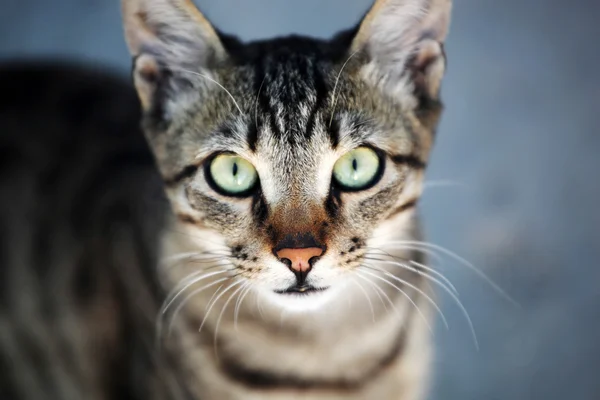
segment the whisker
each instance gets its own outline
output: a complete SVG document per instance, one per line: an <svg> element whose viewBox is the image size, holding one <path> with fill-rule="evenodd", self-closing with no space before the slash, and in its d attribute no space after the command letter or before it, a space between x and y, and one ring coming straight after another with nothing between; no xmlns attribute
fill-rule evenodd
<svg viewBox="0 0 600 400"><path fill-rule="evenodd" d="M466 319L473 337L475 347L479 352L479 345L476 333L471 319L466 309L460 300L457 295L458 293L454 287L454 291L435 278L422 273L417 270L421 275L430 279L435 282L446 291L457 304ZM411 260L409 261L413 263L420 267L427 267L415 261ZM386 273L387 277L388 276L394 277L392 274ZM452 285L449 280L447 284ZM387 261L380 261L383 262L389 262Z"/></svg>
<svg viewBox="0 0 600 400"><path fill-rule="evenodd" d="M223 244L212 241L208 239L204 236L201 236L196 234L192 234L188 232L184 232L170 228L164 228L165 231L180 235L187 237L206 243L210 244L211 246L215 246L214 250L225 251L229 254L231 254L231 249Z"/></svg>
<svg viewBox="0 0 600 400"><path fill-rule="evenodd" d="M226 254L215 253L206 251L208 252L192 252L176 254L165 258L159 261L159 266L163 268L167 267L172 269L182 263L185 265L192 263L218 261L218 260L230 258L230 253Z"/></svg>
<svg viewBox="0 0 600 400"><path fill-rule="evenodd" d="M266 75L265 75L262 81L257 94L254 106L255 106L255 125L258 130L258 107L260 95L261 92L266 79Z"/></svg>
<svg viewBox="0 0 600 400"><path fill-rule="evenodd" d="M370 280L367 276L362 274L368 271L356 270L357 277L359 277L368 283L374 288L381 293L382 296L386 299L389 304L393 309L398 317L401 319L402 315L398 309L395 304L385 292L374 282ZM371 276L383 281L387 284L393 287L407 298L411 304L415 307L422 318L424 318L424 321L429 328L430 331L433 335L433 331L430 326L427 320L420 310L411 298L402 290L392 283L384 279L373 274L368 274Z"/></svg>
<svg viewBox="0 0 600 400"><path fill-rule="evenodd" d="M521 305L509 295L498 285L482 271L464 258L446 248L429 242L413 241L394 241L389 244L405 244L418 246L422 246L426 248L431 248L444 254L465 266L478 275L482 279L488 283L499 294L515 306L521 308Z"/></svg>
<svg viewBox="0 0 600 400"><path fill-rule="evenodd" d="M439 272L432 268L420 263L416 262L412 260L406 260L410 263L414 264L417 268L410 266L406 264L395 261L379 259L374 257L365 256L364 258L365 260L374 261L386 264L391 265L397 266L411 271L416 273L443 286L445 284L449 286L451 290L458 294L458 292L456 288L449 279ZM433 274L439 277L443 282L443 283L434 277L425 273L419 269L420 268Z"/></svg>
<svg viewBox="0 0 600 400"><path fill-rule="evenodd" d="M418 293L425 297L432 305L440 315L445 326L448 331L449 325L446 318L441 309L433 299L426 293L422 290L416 286L402 279L395 276L384 270L374 267L370 265L365 266L380 273L381 273L390 278L414 290Z"/></svg>
<svg viewBox="0 0 600 400"><path fill-rule="evenodd" d="M443 263L443 259L436 253L432 250L424 249L420 247L407 245L408 246L396 247L393 249L412 251L416 251L425 255L433 259L437 262L441 264ZM367 250L371 251L372 250L379 251L385 255L395 259L405 260L407 259L397 256L393 255L386 251L380 248L371 247L366 245ZM389 242L382 245L383 246L389 245Z"/></svg>
<svg viewBox="0 0 600 400"><path fill-rule="evenodd" d="M385 311L388 312L388 309L386 304L383 300L382 294L387 300L390 305L394 306L393 303L387 294L377 285L365 277L358 275L356 276L366 281L375 289L375 292L380 300L381 303L384 308ZM396 311L399 317L400 315L399 313L396 309Z"/></svg>
<svg viewBox="0 0 600 400"><path fill-rule="evenodd" d="M419 268L423 269L432 273L437 276L445 282L454 293L455 293L458 297L459 293L457 289L448 278L438 271L426 265L413 260L408 260L408 262ZM418 271L421 272L423 271Z"/></svg>
<svg viewBox="0 0 600 400"><path fill-rule="evenodd" d="M231 278L225 277L226 278L221 278L214 282L208 284L200 288L193 291L187 296L184 299L176 308L173 313L170 319L167 335L169 337L171 334L173 326L177 316L183 307L192 297L209 288L227 280ZM161 321L158 331L162 336L162 318L159 318L159 321Z"/></svg>
<svg viewBox="0 0 600 400"><path fill-rule="evenodd" d="M239 296L237 301L236 302L234 310L234 328L237 332L238 330L238 318L240 309L243 302L245 298L250 292L252 288L252 286L250 282L246 285L246 290Z"/></svg>
<svg viewBox="0 0 600 400"><path fill-rule="evenodd" d="M264 321L265 320L264 313L262 307L262 299L259 292L257 292L256 295L255 299L256 307L258 310L262 320Z"/></svg>
<svg viewBox="0 0 600 400"><path fill-rule="evenodd" d="M204 311L204 313L206 313L210 304L212 304L212 302L214 299L220 292L224 285L225 284L221 284L215 291L210 298L206 304Z"/></svg>
<svg viewBox="0 0 600 400"><path fill-rule="evenodd" d="M329 123L329 128L331 128L332 122L335 114L335 110L337 105L337 101L340 93L336 93L337 88L339 81L339 80L344 69L348 63L359 51L360 50L357 50L349 56L342 66L337 76L332 93L334 97L334 100L332 106L332 112L331 117Z"/></svg>
<svg viewBox="0 0 600 400"><path fill-rule="evenodd" d="M215 331L213 337L213 346L215 354L215 359L219 360L217 348L218 346L218 332L221 320L229 304L236 294L245 289L247 283L244 283L232 293L224 304L221 311L218 316L216 324Z"/></svg>
<svg viewBox="0 0 600 400"><path fill-rule="evenodd" d="M202 332L201 331L207 320L208 315L209 316L212 309L219 299L232 288L244 282L244 281L240 279L231 284L220 294L215 298L205 314L200 327L199 328L198 332Z"/></svg>
<svg viewBox="0 0 600 400"><path fill-rule="evenodd" d="M217 81L206 75L197 72L184 69L180 68L174 68L171 66L169 66L169 69L173 71L177 71L191 74L202 77L216 84L217 85L226 92L233 102L241 115L243 115L243 114L242 110L237 102L231 93L221 84Z"/></svg>
<svg viewBox="0 0 600 400"><path fill-rule="evenodd" d="M352 282L357 285L357 286L363 293L369 305L371 311L373 324L374 322L375 324L375 314L373 305L370 298L365 289L356 279L352 279Z"/></svg>
<svg viewBox="0 0 600 400"><path fill-rule="evenodd" d="M421 317L428 328L431 334L433 334L433 331L427 319L420 309L410 296L400 288L396 285L381 277L368 271L359 271L365 273L376 278L393 287L406 297L409 301L415 308Z"/></svg>
<svg viewBox="0 0 600 400"><path fill-rule="evenodd" d="M183 283L181 283L174 288L172 292L177 292L173 295L169 295L163 304L165 304L161 308L161 313L164 314L167 312L173 302L186 290L192 285L201 281L208 278L225 273L232 271L230 270L223 270L205 274L201 274L206 271L199 271L189 276L195 278L191 279L186 278ZM199 275L199 277L193 277ZM182 288L179 290L177 289Z"/></svg>
<svg viewBox="0 0 600 400"><path fill-rule="evenodd" d="M454 300L466 319L472 334L474 342L475 347L478 352L480 348L479 344L473 323L468 312L460 300L457 295L458 292L454 292L445 286L440 284L440 285L451 297ZM419 266L422 264L410 260Z"/></svg>

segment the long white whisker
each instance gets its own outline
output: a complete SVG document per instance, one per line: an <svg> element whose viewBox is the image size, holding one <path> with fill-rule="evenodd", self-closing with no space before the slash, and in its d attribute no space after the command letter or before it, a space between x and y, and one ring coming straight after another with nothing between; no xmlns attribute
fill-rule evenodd
<svg viewBox="0 0 600 400"><path fill-rule="evenodd" d="M375 314L373 305L370 298L365 289L356 279L352 279L352 282L357 285L357 286L363 293L369 305L371 311L373 324L374 322L375 324Z"/></svg>
<svg viewBox="0 0 600 400"><path fill-rule="evenodd" d="M400 247L395 247L394 249L413 251L416 251L426 255L434 259L438 263L442 264L442 258L436 253L433 250L425 249L415 246L408 245ZM384 250L380 248L368 247L366 248L370 251L374 250L378 251L389 257L396 259L400 258L404 260L402 257L395 256ZM384 247L391 243L386 243L381 246Z"/></svg>
<svg viewBox="0 0 600 400"><path fill-rule="evenodd" d="M266 74L262 81L257 94L255 102L255 125L258 130L258 107L260 95L261 92L266 79Z"/></svg>
<svg viewBox="0 0 600 400"><path fill-rule="evenodd" d="M219 82L204 74L184 69L178 68L172 68L170 67L168 68L174 71L178 71L188 73L202 77L216 84L217 85L226 92L233 102L240 113L240 115L244 115L243 114L242 110L237 102L231 93L221 84Z"/></svg>
<svg viewBox="0 0 600 400"><path fill-rule="evenodd" d="M217 261L226 260L230 258L230 254L215 254L206 252L198 253L182 253L165 258L159 262L159 268L174 268L182 264L185 265L200 263L208 263Z"/></svg>
<svg viewBox="0 0 600 400"><path fill-rule="evenodd" d="M213 340L213 345L216 359L218 360L218 354L217 350L218 344L218 332L221 320L227 307L236 294L240 292L241 290L245 289L245 284L243 284L232 293L224 304L221 311L218 316L215 329Z"/></svg>
<svg viewBox="0 0 600 400"><path fill-rule="evenodd" d="M380 300L381 303L384 308L385 311L388 312L388 309L386 304L383 300L382 294L385 297L390 305L395 308L393 303L389 297L380 287L370 280L363 276L358 275L356 276L362 279L371 285L375 290L375 292ZM400 315L397 309L396 310L396 311L399 317Z"/></svg>
<svg viewBox="0 0 600 400"><path fill-rule="evenodd" d="M256 307L258 310L262 320L264 321L265 317L264 316L264 312L262 308L262 299L259 292L256 292L255 295L255 299Z"/></svg>
<svg viewBox="0 0 600 400"><path fill-rule="evenodd" d="M214 292L206 304L204 311L204 313L206 313L208 309L208 308L212 303L215 297L220 293L222 288L223 288L224 284L221 284Z"/></svg>
<svg viewBox="0 0 600 400"><path fill-rule="evenodd" d="M478 352L479 350L479 344L473 323L466 309L456 294L456 293L451 290L446 286L439 284L451 297L457 304L466 319L472 334L475 346ZM415 264L422 267L422 264L420 264L411 260Z"/></svg>
<svg viewBox="0 0 600 400"><path fill-rule="evenodd" d="M167 336L170 336L172 331L173 325L177 316L182 308L187 302L190 299L194 296L207 289L231 278L227 277L221 278L214 282L208 284L200 288L193 291L187 296L184 299L177 307L174 311L170 319ZM163 317L159 318L160 324L158 331L162 335L162 318Z"/></svg>
<svg viewBox="0 0 600 400"><path fill-rule="evenodd" d="M238 330L238 318L240 309L244 299L250 292L252 288L252 286L250 282L246 285L246 290L239 296L237 301L236 302L234 312L234 328L237 332Z"/></svg>
<svg viewBox="0 0 600 400"><path fill-rule="evenodd" d="M421 275L426 276L435 282L446 291L457 304L466 319L472 334L475 346L478 352L479 350L479 344L475 330L474 326L468 312L460 300L457 295L458 293L454 287L450 286L454 289L452 290L448 287L444 285L438 280L430 276L423 274ZM409 261L419 267L424 268L426 266L415 261L411 260ZM448 285L453 285L450 282L448 279Z"/></svg>
<svg viewBox="0 0 600 400"><path fill-rule="evenodd" d="M200 252L184 252L186 253L181 253L173 255L166 257L161 260L161 263L166 263L177 262L186 259L199 256L204 254Z"/></svg>
<svg viewBox="0 0 600 400"><path fill-rule="evenodd" d="M389 260L384 260L372 257L367 256L363 259L400 267L409 270L418 274L443 286L445 284L449 286L451 290L458 294L456 287L452 284L450 280L440 273L434 269L423 264L416 262L412 260L406 260L410 263L415 265L415 267L412 267L406 264L395 261ZM439 277L444 283L432 276L427 274L420 270L416 267L418 267L435 275Z"/></svg>
<svg viewBox="0 0 600 400"><path fill-rule="evenodd" d="M357 50L349 56L342 66L337 76L332 93L334 97L334 100L332 106L332 110L331 117L329 123L329 128L331 128L332 122L335 114L336 104L337 106L338 93L336 93L337 85L338 87L339 80L344 69L348 63L359 51L360 50Z"/></svg>
<svg viewBox="0 0 600 400"><path fill-rule="evenodd" d="M417 241L397 241L389 243L415 245L433 249L442 253L448 256L467 267L488 283L491 286L503 297L517 307L521 308L521 305L510 296L498 285L482 271L464 258L449 250L441 246L432 243Z"/></svg>
<svg viewBox="0 0 600 400"><path fill-rule="evenodd" d="M197 275L202 275L191 279L186 278L183 284L178 285L173 291L177 292L173 295L169 295L165 301L163 307L161 307L161 313L164 314L167 312L173 302L186 290L192 285L201 281L208 278L225 273L230 272L229 270L223 270L205 274L202 274L205 271L199 271L195 273L190 275L190 277ZM176 290L180 288L180 290Z"/></svg>
<svg viewBox="0 0 600 400"><path fill-rule="evenodd" d="M457 289L448 278L438 271L426 265L413 260L408 260L409 262L410 263L417 267L425 270L437 276L446 283L453 292L454 292L458 297L459 293ZM418 271L421 272L423 271Z"/></svg>
<svg viewBox="0 0 600 400"><path fill-rule="evenodd" d="M240 279L229 285L226 289L224 289L222 293L217 296L209 307L204 316L200 328L199 326L199 330L200 333L207 320L208 316L209 316L212 309L221 297L231 289L239 284L244 282L244 281Z"/></svg>
<svg viewBox="0 0 600 400"><path fill-rule="evenodd" d="M414 301L409 295L396 285L381 277L375 274L365 270L359 272L365 273L375 278L380 280L393 287L406 297L409 301L415 308L421 317L428 328L431 334L433 334L433 331L426 317Z"/></svg>
<svg viewBox="0 0 600 400"><path fill-rule="evenodd" d="M449 329L449 325L445 316L440 308L434 300L426 293L422 290L416 286L384 270L368 265L372 269L381 273L402 284L411 288L426 298L432 305L440 315L444 324L446 327L446 329Z"/></svg>

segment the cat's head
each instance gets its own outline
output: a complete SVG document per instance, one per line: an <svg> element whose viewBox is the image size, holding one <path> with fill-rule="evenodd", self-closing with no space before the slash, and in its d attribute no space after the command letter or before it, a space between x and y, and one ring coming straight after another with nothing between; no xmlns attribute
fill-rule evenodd
<svg viewBox="0 0 600 400"><path fill-rule="evenodd" d="M162 172L175 215L197 239L198 250L219 252L225 248L238 275L281 305L334 292L364 261L365 253L398 238L409 237L414 226L414 212L440 111L439 90L445 66L443 44L448 28L450 0L377 0L358 27L327 41L294 37L244 44L215 30L190 0L123 0L127 41L134 57L134 79L144 110L144 129Z"/></svg>

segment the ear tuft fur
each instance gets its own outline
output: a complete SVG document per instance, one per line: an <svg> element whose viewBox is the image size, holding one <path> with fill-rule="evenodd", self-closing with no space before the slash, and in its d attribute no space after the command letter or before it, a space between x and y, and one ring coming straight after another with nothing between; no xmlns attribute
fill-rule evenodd
<svg viewBox="0 0 600 400"><path fill-rule="evenodd" d="M193 73L209 69L226 59L226 52L214 28L195 6L191 0L122 0L122 9L126 40L131 53L134 58L134 81L143 107L147 111L155 106L159 85L170 86L167 77L177 77L180 81L190 77L189 72Z"/></svg>
<svg viewBox="0 0 600 400"><path fill-rule="evenodd" d="M364 18L352 44L352 51L364 51L370 64L365 75L369 79L379 83L394 95L398 95L403 90L402 86L409 84L417 96L426 96L432 99L437 99L445 68L445 57L443 46L449 27L451 7L451 0L376 0L374 5Z"/></svg>

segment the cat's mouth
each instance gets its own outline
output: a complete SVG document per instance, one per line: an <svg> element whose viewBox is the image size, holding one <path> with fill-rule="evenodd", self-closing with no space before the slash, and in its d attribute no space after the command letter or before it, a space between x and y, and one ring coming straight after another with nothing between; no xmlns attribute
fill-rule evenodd
<svg viewBox="0 0 600 400"><path fill-rule="evenodd" d="M315 293L324 291L328 289L328 287L316 287L309 285L295 285L283 290L275 290L276 293L286 295L307 295Z"/></svg>

